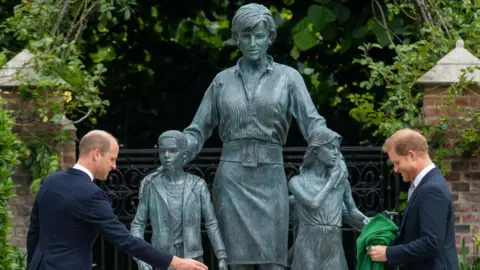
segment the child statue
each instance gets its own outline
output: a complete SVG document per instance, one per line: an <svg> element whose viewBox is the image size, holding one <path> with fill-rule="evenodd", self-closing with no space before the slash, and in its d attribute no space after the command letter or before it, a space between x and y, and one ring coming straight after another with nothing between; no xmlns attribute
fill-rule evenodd
<svg viewBox="0 0 480 270"><path fill-rule="evenodd" d="M290 270L348 270L342 243L342 215L347 218L349 223L366 225L369 219L358 210L352 197L350 185L347 178L347 171L338 164L342 164L340 152L340 135L325 127L318 126L312 129L311 145L307 149L299 175L293 177L289 182L289 189L292 194L290 199L293 217L291 218L299 223L294 225L294 233L293 258Z"/></svg>
<svg viewBox="0 0 480 270"><path fill-rule="evenodd" d="M131 234L143 238L148 218L150 219L152 230L152 245L156 248L169 252L179 257L193 259L203 262L203 250L201 240L201 220L203 216L207 233L218 260L220 270L227 270L225 247L221 236L211 200L210 194L205 181L199 177L185 172L183 168L187 154L187 137L179 131L170 130L161 134L158 140L159 156L162 166L144 178L141 184L139 195L139 202L136 214L131 226ZM140 270L151 270L151 266L135 258Z"/></svg>

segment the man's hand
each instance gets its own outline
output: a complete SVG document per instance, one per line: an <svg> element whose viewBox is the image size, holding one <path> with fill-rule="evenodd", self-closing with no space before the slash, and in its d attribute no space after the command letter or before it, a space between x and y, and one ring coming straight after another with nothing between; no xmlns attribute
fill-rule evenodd
<svg viewBox="0 0 480 270"><path fill-rule="evenodd" d="M222 258L223 259L219 259L218 262L219 270L228 270L228 265L227 267L226 259Z"/></svg>
<svg viewBox="0 0 480 270"><path fill-rule="evenodd" d="M176 256L174 256L169 267L178 270L208 270L208 267L202 263L198 261L191 259L183 259Z"/></svg>
<svg viewBox="0 0 480 270"><path fill-rule="evenodd" d="M386 252L387 247L385 246L373 246L369 248L367 246L368 253L370 256L372 261L379 262L383 262L387 261Z"/></svg>

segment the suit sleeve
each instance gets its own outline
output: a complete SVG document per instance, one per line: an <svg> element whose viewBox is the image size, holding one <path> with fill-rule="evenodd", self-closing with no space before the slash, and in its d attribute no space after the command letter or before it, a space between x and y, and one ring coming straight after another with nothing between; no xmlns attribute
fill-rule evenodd
<svg viewBox="0 0 480 270"><path fill-rule="evenodd" d="M448 217L449 200L445 196L443 192L438 188L431 188L421 194L418 194L417 198L419 199L417 203L419 208L418 216L420 225L420 237L412 242L405 244L395 245L387 248L386 252L388 263L394 265L406 264L415 262L437 255L439 248L443 247L444 243L445 230Z"/></svg>
<svg viewBox="0 0 480 270"><path fill-rule="evenodd" d="M158 251L145 241L143 239L133 236L122 223L118 220L111 207L109 198L104 191L100 190L95 193L87 204L88 205L84 215L85 221L89 224L95 227L106 240L112 243L122 250L130 255L139 259L159 269L167 270L172 260L173 256L170 254L164 252Z"/></svg>
<svg viewBox="0 0 480 270"><path fill-rule="evenodd" d="M35 199L32 209L28 231L27 236L27 269L31 261L39 240L39 227L37 199L36 201Z"/></svg>

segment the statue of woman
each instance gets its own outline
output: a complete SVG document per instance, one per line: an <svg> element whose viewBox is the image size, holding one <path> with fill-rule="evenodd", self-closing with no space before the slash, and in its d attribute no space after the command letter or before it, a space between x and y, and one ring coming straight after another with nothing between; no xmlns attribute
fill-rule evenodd
<svg viewBox="0 0 480 270"><path fill-rule="evenodd" d="M300 174L292 178L289 182L289 188L292 194L290 197L291 203L294 208L292 212L296 215L293 219L299 223L295 225L293 252L293 259L290 270L348 270L342 242L342 214L345 210L350 221L365 225L370 220L358 210L352 197L350 184L347 178L347 172L336 166L340 155L340 135L325 127L317 127L312 131L310 144L305 155L303 163L300 168Z"/></svg>
<svg viewBox="0 0 480 270"><path fill-rule="evenodd" d="M219 136L223 143L223 148L212 191L214 206L228 256L227 262L232 270L251 269L256 265L262 270L270 270L285 269L287 262L289 217L289 199L286 175L284 171L282 145L285 144L292 117L295 117L304 137L309 137L311 126L319 125L324 126L326 121L316 110L302 77L298 71L290 67L274 62L271 56L267 55L267 50L274 42L276 35L276 26L271 13L265 6L257 4L249 4L241 7L234 16L232 24L233 38L243 55L234 66L218 73L207 90L192 122L184 131L188 138L189 152L193 154L190 159L197 155L205 142L211 135L214 129L218 127Z"/></svg>

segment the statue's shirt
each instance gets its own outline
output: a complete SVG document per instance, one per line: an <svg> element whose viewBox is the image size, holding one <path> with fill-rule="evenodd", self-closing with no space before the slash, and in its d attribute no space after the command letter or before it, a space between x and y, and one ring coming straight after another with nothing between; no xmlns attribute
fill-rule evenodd
<svg viewBox="0 0 480 270"><path fill-rule="evenodd" d="M286 142L287 135L292 117L296 118L302 134L307 135L309 127L317 121L320 125L325 125L325 119L319 115L311 99L302 77L298 71L288 66L276 63L269 56L269 64L264 73L260 76L257 84L251 82L243 75L239 64L223 71L217 75L206 92L192 123L185 131L188 134L194 135L199 143L196 150L200 151L200 146L211 134L214 128L218 126L219 135L223 142L244 139L257 139L261 141L282 145Z"/></svg>
<svg viewBox="0 0 480 270"><path fill-rule="evenodd" d="M171 227L174 238L174 244L179 244L183 242L183 225L182 227L183 219L183 213L182 209L183 199L184 193L185 181L177 182L172 182L164 179L163 182L165 189L167 197L168 206L170 211L171 221Z"/></svg>
<svg viewBox="0 0 480 270"><path fill-rule="evenodd" d="M330 191L326 195L321 206L314 209L307 207L299 203L296 205L301 225L310 225L308 226L320 225L335 226L341 228L342 226L342 213L344 198L346 190L346 185L349 184L347 180L343 180L337 187L332 187ZM308 194L309 192L312 197L326 184L326 181L320 182L302 177L301 181L303 185L302 186Z"/></svg>

